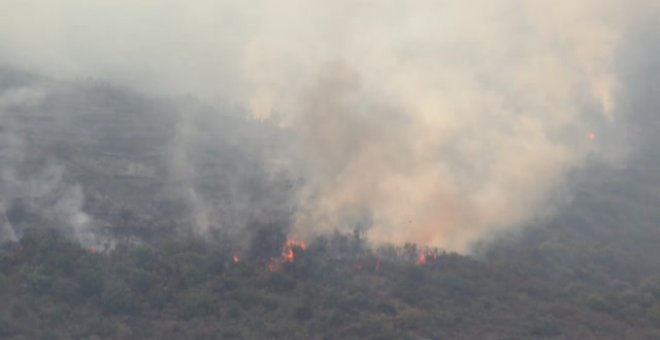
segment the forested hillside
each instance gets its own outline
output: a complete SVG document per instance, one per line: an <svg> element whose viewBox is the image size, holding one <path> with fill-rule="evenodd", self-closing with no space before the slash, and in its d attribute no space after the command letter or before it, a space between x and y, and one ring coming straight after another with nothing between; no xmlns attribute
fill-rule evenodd
<svg viewBox="0 0 660 340"><path fill-rule="evenodd" d="M3 301L0 317L0 333L8 339L129 338L175 339L329 338L370 339L410 338L495 339L521 339L550 337L574 339L653 339L660 336L660 281L656 274L659 269L653 253L640 247L624 253L615 245L574 237L569 245L554 241L549 229L543 237L549 239L537 245L508 246L479 259L453 254L418 249L413 245L370 249L353 236L337 235L317 240L306 248L294 247L292 257L236 256L220 244L188 240L119 248L103 255L83 248L49 231L30 232L17 244L6 246L1 255L0 295Z"/></svg>
<svg viewBox="0 0 660 340"><path fill-rule="evenodd" d="M571 200L557 214L525 229L500 235L476 248L470 257L414 245L370 245L368 231L340 231L312 239L287 243L292 206L289 198L299 180L294 173L272 173L282 159L278 151L287 147L277 130L231 113L217 115L218 108L207 107L194 100L156 98L96 81L61 83L8 69L1 71L3 98L2 147L2 214L0 264L0 337L8 339L244 339L267 338L294 339L518 339L541 338L580 339L660 339L660 163L652 132L639 133L647 145L620 168L594 162L574 174ZM655 106L636 108L639 113L629 124L645 122ZM219 224L209 230L198 229L199 219L210 218ZM184 134L180 124L186 124L194 133Z"/></svg>

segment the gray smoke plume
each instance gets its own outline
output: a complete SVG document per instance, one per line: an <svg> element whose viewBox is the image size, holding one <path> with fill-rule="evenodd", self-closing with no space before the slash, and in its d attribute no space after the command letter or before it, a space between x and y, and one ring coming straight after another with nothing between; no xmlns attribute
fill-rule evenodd
<svg viewBox="0 0 660 340"><path fill-rule="evenodd" d="M44 100L48 90L40 87L1 88L0 97L0 119L2 123L0 135L0 241L16 241L27 227L26 220L30 219L29 214L34 214L35 224L49 224L64 230L86 247L97 247L101 245L93 220L83 209L85 198L79 185L64 178L66 170L63 165L54 160L45 153L43 149L36 148L30 140L55 122L46 117L32 114L43 111ZM29 120L31 116L47 120L41 123Z"/></svg>

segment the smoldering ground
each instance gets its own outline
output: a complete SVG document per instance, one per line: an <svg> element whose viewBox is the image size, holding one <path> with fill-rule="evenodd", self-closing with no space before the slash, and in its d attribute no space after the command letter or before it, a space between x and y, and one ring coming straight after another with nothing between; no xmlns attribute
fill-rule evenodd
<svg viewBox="0 0 660 340"><path fill-rule="evenodd" d="M42 73L61 80L97 77L150 94L109 96L105 91L59 96L44 92L63 106L58 112L46 99L38 108L48 117L60 112L62 128L70 127L97 110L134 127L126 130L117 122L95 142L96 135L88 135L86 141L121 149L94 160L99 173L141 175L144 182L120 195L154 198L151 203L112 208L130 223L133 215L163 226L179 225L181 215L197 234L217 232L239 235L254 223L292 226L289 233L305 239L331 230L365 229L371 241L400 243L410 241L465 252L474 244L502 232L541 222L569 204L574 183L567 180L571 174L595 163L608 167L623 167L640 142L631 131L640 126L630 102L647 100L631 94L625 71L637 56L654 53L633 38L641 31L657 35L658 25L650 18L659 11L654 1L478 1L335 1L270 1L185 3L174 1L118 2L111 4L37 1L3 2L2 59L5 64ZM75 174L68 185L82 185L85 201L102 202L105 190L89 190ZM200 101L190 105L178 95L168 98L154 93L191 94ZM91 220L109 220L110 212L99 209ZM133 206L150 214L130 212ZM173 217L162 217L165 206ZM155 201L164 206L149 208Z"/></svg>

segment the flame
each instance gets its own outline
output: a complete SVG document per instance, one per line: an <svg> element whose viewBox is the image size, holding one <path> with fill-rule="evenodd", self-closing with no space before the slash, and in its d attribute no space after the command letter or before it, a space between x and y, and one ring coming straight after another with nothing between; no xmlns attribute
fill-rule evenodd
<svg viewBox="0 0 660 340"><path fill-rule="evenodd" d="M291 239L286 241L285 245L283 246L282 257L284 262L291 263L295 261L296 255L296 250L298 249L302 250L306 250L307 246L305 242Z"/></svg>
<svg viewBox="0 0 660 340"><path fill-rule="evenodd" d="M234 263L238 263L240 260L239 256L238 255L234 255L233 254L232 259Z"/></svg>
<svg viewBox="0 0 660 340"><path fill-rule="evenodd" d="M285 242L282 248L281 258L272 258L269 262L267 267L270 272L275 272L279 270L284 263L291 263L295 262L298 251L303 251L307 249L307 244L303 241L299 241L294 239L290 239Z"/></svg>
<svg viewBox="0 0 660 340"><path fill-rule="evenodd" d="M290 263L294 262L295 258L295 253L292 251L294 250L290 248L286 250L284 254L284 258L286 262Z"/></svg>
<svg viewBox="0 0 660 340"><path fill-rule="evenodd" d="M426 253L420 253L418 257L418 264L422 266L427 264L427 257Z"/></svg>

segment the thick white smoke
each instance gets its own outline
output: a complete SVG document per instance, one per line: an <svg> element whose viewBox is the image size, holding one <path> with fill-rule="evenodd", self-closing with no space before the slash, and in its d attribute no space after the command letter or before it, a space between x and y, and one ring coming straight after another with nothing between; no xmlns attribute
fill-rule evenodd
<svg viewBox="0 0 660 340"><path fill-rule="evenodd" d="M262 26L247 48L246 67L256 86L252 104L256 117L275 115L301 142L307 158L307 180L296 230L303 235L342 226L370 225L369 236L378 241L412 241L462 251L497 231L517 227L550 211L566 173L583 164L588 155L604 152L587 134L616 123L616 101L617 81L614 71L614 58L626 20L621 1L541 2L493 1L334 2L326 5L307 1L268 2L263 14Z"/></svg>
<svg viewBox="0 0 660 340"><path fill-rule="evenodd" d="M191 92L213 101L219 95L248 108L255 119L274 121L298 145L288 164L292 172L300 172L303 180L293 232L303 237L338 228L367 228L371 240L400 242L411 241L462 251L502 230L520 227L552 211L566 175L592 157L616 162L622 158L617 126L621 119L616 100L621 87L614 64L626 30L639 13L659 11L655 0L523 1L519 0L375 1L270 0L185 2L181 0L113 1L111 5L95 2L24 0L2 2L2 61L64 77L99 76L158 91ZM182 163L188 159L180 152L174 152ZM182 166L179 177L191 171Z"/></svg>

